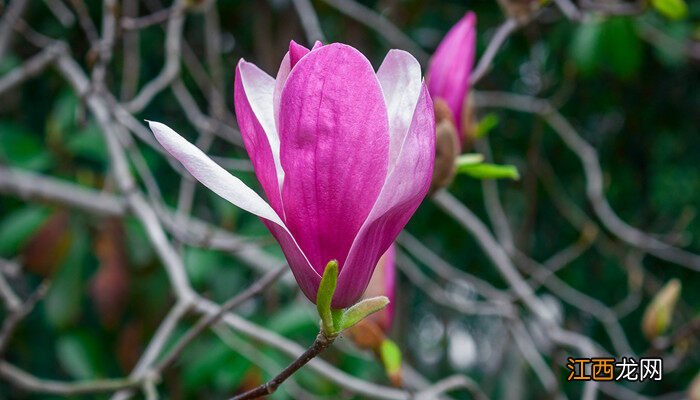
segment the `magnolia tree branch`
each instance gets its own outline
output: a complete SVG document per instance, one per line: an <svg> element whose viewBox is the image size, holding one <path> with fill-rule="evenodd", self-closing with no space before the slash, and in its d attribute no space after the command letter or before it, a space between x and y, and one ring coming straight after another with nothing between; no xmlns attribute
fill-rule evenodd
<svg viewBox="0 0 700 400"><path fill-rule="evenodd" d="M254 399L269 395L275 392L280 385L297 371L308 363L331 345L336 337L328 337L323 333L319 333L310 347L280 373L269 381L255 388L238 395L231 398L231 400L241 400Z"/></svg>
<svg viewBox="0 0 700 400"><path fill-rule="evenodd" d="M642 231L627 224L615 213L605 197L603 187L603 175L598 156L596 150L582 138L569 122L545 100L527 96L498 92L478 92L474 94L476 103L479 107L504 108L535 114L543 118L568 147L581 161L586 179L586 195L601 223L616 236L631 245L639 248L659 258L685 267L700 272L700 256L678 248L664 242Z"/></svg>
<svg viewBox="0 0 700 400"><path fill-rule="evenodd" d="M381 35L393 46L404 49L412 53L422 65L427 65L429 58L429 54L384 16L365 6L353 0L322 0L326 3L335 8L342 13L362 24L367 26L376 31Z"/></svg>
<svg viewBox="0 0 700 400"><path fill-rule="evenodd" d="M225 314L266 289L282 276L287 271L286 266L284 266L269 272L259 280L220 306L219 310L215 314L205 315L183 336L177 342L170 351L154 368L157 371L163 371L174 363L187 346L199 335L209 327L217 323Z"/></svg>
<svg viewBox="0 0 700 400"><path fill-rule="evenodd" d="M519 26L518 22L513 18L508 18L499 26L494 35L487 46L486 50L480 58L475 68L470 76L470 85L474 86L488 73L493 63L493 61L499 50L511 34L517 30Z"/></svg>
<svg viewBox="0 0 700 400"><path fill-rule="evenodd" d="M293 3L298 13L307 38L308 43L312 46L317 41L325 42L325 37L321 29L319 20L317 15L310 0L293 0Z"/></svg>
<svg viewBox="0 0 700 400"><path fill-rule="evenodd" d="M11 40L14 27L18 20L19 20L26 9L29 2L28 0L12 0L4 11L1 19L0 20L0 59L3 59Z"/></svg>
<svg viewBox="0 0 700 400"><path fill-rule="evenodd" d="M47 380L38 378L22 370L3 360L0 360L0 375L15 386L28 392L46 394L65 396L72 396L113 392L120 389L138 387L141 383L137 381L126 379L94 380L86 382L63 382L52 380Z"/></svg>

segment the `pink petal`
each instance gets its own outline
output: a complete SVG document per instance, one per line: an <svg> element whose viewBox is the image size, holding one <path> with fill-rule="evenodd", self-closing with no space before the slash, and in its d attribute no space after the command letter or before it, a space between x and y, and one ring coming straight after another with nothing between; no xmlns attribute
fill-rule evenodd
<svg viewBox="0 0 700 400"><path fill-rule="evenodd" d="M384 327L385 331L389 331L393 325L394 317L396 281L395 245L392 243L389 248L382 257L384 264L383 273L384 271L383 279L385 290L385 295L389 298L390 302L385 309L385 314Z"/></svg>
<svg viewBox="0 0 700 400"><path fill-rule="evenodd" d="M167 151L183 164L183 165L194 177L208 188L226 200L237 206L262 218L263 223L267 226L279 243L292 270L302 290L315 302L315 296L320 280L318 273L313 269L278 215L260 196L241 181L223 169L201 151L164 124L149 121L150 128L154 133L156 138Z"/></svg>
<svg viewBox="0 0 700 400"><path fill-rule="evenodd" d="M330 44L313 51L299 61L289 75L281 96L279 123L281 143L281 162L286 174L282 192L287 225L314 268L321 273L329 260L338 259L341 270L356 235L376 201L387 175L389 143L388 117L380 85L369 61L354 48L340 44Z"/></svg>
<svg viewBox="0 0 700 400"><path fill-rule="evenodd" d="M394 168L389 175L376 203L354 242L344 267L339 276L338 285L332 307L341 308L354 304L366 288L374 268L380 257L388 248L416 210L427 193L430 185L435 154L435 127L433 106L426 86L422 84L422 89L417 104L410 129L405 139Z"/></svg>
<svg viewBox="0 0 700 400"><path fill-rule="evenodd" d="M288 51L283 58L281 63L275 80L275 84L273 96L273 105L274 115L276 126L279 131L279 113L280 103L282 91L286 82L288 76L291 71L290 53Z"/></svg>
<svg viewBox="0 0 700 400"><path fill-rule="evenodd" d="M247 186L243 182L226 171L207 156L198 148L186 140L166 125L156 122L148 121L150 127L159 143L174 157L199 181L208 188L226 200L244 210L284 227L283 223L275 211L254 191Z"/></svg>
<svg viewBox="0 0 700 400"><path fill-rule="evenodd" d="M400 50L390 50L377 72L377 77L382 88L388 113L391 139L390 152L389 171L393 168L406 135L410 126L422 86L421 68L419 63L410 53Z"/></svg>
<svg viewBox="0 0 700 400"><path fill-rule="evenodd" d="M318 288L320 284L321 276L311 265L298 245L287 229L278 225L263 220L263 222L278 242L283 252L293 274L300 288L307 298L315 304Z"/></svg>
<svg viewBox="0 0 700 400"><path fill-rule="evenodd" d="M293 41L290 41L290 49L284 56L279 68L275 82L274 95L274 110L275 120L278 125L279 122L279 104L283 87L292 68L303 56L309 53L309 50ZM320 41L316 41L311 51L313 51L323 46L323 45Z"/></svg>
<svg viewBox="0 0 700 400"><path fill-rule="evenodd" d="M278 214L283 216L283 211L280 189L284 176L284 172L281 166L279 154L280 143L274 118L273 105L273 94L275 82L272 78L253 64L241 60L236 69L236 76L234 84L234 99L236 116L243 140L257 176L272 206Z"/></svg>
<svg viewBox="0 0 700 400"><path fill-rule="evenodd" d="M309 53L309 49L302 45L297 44L294 40L292 40L289 47L290 63L292 69L302 57Z"/></svg>
<svg viewBox="0 0 700 400"><path fill-rule="evenodd" d="M472 12L468 12L456 25L452 27L437 48L430 62L427 77L430 93L433 98L441 98L445 100L453 113L458 130L460 133L462 120L461 115L462 106L469 89L469 78L474 64L476 41L476 15ZM459 140L463 140L462 135Z"/></svg>
<svg viewBox="0 0 700 400"><path fill-rule="evenodd" d="M395 297L395 244L392 244L380 258L362 298L369 298L379 296L386 296L390 301L388 305L382 310L370 316L371 319L377 322L385 333L389 331L393 322L393 317Z"/></svg>

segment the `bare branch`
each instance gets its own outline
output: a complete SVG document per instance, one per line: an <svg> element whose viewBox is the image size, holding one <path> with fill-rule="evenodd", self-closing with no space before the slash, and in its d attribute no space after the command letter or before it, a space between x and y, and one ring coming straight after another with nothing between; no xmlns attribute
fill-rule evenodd
<svg viewBox="0 0 700 400"><path fill-rule="evenodd" d="M325 38L321 29L317 14L316 13L310 0L293 0L293 3L298 13L309 44L312 45L317 41L325 42Z"/></svg>
<svg viewBox="0 0 700 400"><path fill-rule="evenodd" d="M353 0L322 0L344 14L380 33L392 45L406 50L410 52L420 61L422 65L426 65L430 55L398 28L390 21L382 15L367 7Z"/></svg>
<svg viewBox="0 0 700 400"><path fill-rule="evenodd" d="M219 321L223 315L232 310L244 302L260 293L271 285L286 272L286 267L280 267L269 272L256 282L220 306L219 310L215 314L205 315L182 337L178 341L170 351L168 355L161 360L154 368L157 371L162 371L167 368L175 362L182 352L194 339L208 328Z"/></svg>
<svg viewBox="0 0 700 400"><path fill-rule="evenodd" d="M28 4L28 0L12 0L4 11L2 18L0 20L0 59L3 59L11 40L11 36L16 23L20 19Z"/></svg>
<svg viewBox="0 0 700 400"><path fill-rule="evenodd" d="M700 271L700 256L675 247L659 240L644 232L629 225L620 219L612 209L603 192L603 175L596 150L591 145L584 141L571 124L546 101L532 97L498 92L477 92L474 97L479 107L501 107L536 114L543 118L560 137L570 150L580 158L586 178L586 194L596 214L603 225L619 238L631 245L640 248L661 259L672 262L696 271Z"/></svg>
<svg viewBox="0 0 700 400"><path fill-rule="evenodd" d="M304 366L321 353L332 344L335 338L330 338L320 332L310 347L280 373L269 381L255 388L234 397L230 400L241 400L254 399L274 393L280 385L298 370Z"/></svg>
<svg viewBox="0 0 700 400"><path fill-rule="evenodd" d="M4 360L0 360L0 375L14 386L27 391L34 393L68 396L72 396L88 394L107 393L126 388L131 388L139 386L140 382L128 379L93 380L88 382L64 382L40 379L16 367Z"/></svg>
<svg viewBox="0 0 700 400"><path fill-rule="evenodd" d="M470 76L470 85L473 86L481 80L489 70L498 51L512 33L516 31L519 26L518 22L513 18L508 18L499 27L487 47L484 53L479 60L474 70Z"/></svg>
<svg viewBox="0 0 700 400"><path fill-rule="evenodd" d="M169 16L169 20L166 32L165 53L165 64L159 75L144 86L138 94L124 106L129 112L136 113L142 110L155 96L166 88L178 75L180 71L180 56L182 44L182 32L184 25L185 16L186 0L178 0L173 6L173 10Z"/></svg>

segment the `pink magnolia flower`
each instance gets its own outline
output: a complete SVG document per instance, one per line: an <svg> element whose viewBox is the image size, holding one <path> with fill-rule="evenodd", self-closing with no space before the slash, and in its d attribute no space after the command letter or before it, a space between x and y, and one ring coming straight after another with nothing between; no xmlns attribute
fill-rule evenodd
<svg viewBox="0 0 700 400"><path fill-rule="evenodd" d="M345 308L355 303L363 293L378 261L416 210L429 188L433 167L435 148L435 133L433 107L417 61L408 52L391 50L376 73L367 59L353 47L337 43L321 46L318 42L311 51L293 42L274 79L251 63L241 60L236 68L235 91L235 110L243 140L256 174L269 203L191 144L165 125L151 121L150 126L159 142L200 182L231 203L260 217L279 243L302 291L314 303L322 274L329 260L337 260L339 265L338 282L332 304L333 308Z"/></svg>
<svg viewBox="0 0 700 400"><path fill-rule="evenodd" d="M438 46L430 62L427 74L428 88L432 97L436 102L440 99L446 103L452 114L461 145L464 140L464 128L462 118L462 113L464 102L469 90L469 81L475 58L476 36L476 15L472 12L468 12L458 23L451 28Z"/></svg>
<svg viewBox="0 0 700 400"><path fill-rule="evenodd" d="M394 316L394 306L396 279L395 274L395 246L393 243L382 256L379 260L363 297L368 298L379 296L386 296L390 301L388 305L383 309L367 317L376 322L384 333L389 332L393 324Z"/></svg>

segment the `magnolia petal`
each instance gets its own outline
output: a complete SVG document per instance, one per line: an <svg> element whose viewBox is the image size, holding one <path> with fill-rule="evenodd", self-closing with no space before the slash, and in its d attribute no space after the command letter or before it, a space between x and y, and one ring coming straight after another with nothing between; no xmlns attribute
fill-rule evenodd
<svg viewBox="0 0 700 400"><path fill-rule="evenodd" d="M274 117L277 125L279 122L279 107L282 90L289 74L294 65L305 55L310 52L307 48L291 40L289 50L285 55L281 63L276 77L273 100L274 108ZM316 41L311 51L318 49L323 45L320 41Z"/></svg>
<svg viewBox="0 0 700 400"><path fill-rule="evenodd" d="M302 58L292 70L282 92L279 118L280 136L282 142L281 163L287 175L282 190L287 225L314 268L321 273L329 260L336 259L342 267L354 239L374 204L386 178L388 162L389 138L388 117L380 85L369 61L357 50L349 46L335 43L318 48Z"/></svg>
<svg viewBox="0 0 700 400"><path fill-rule="evenodd" d="M157 139L166 150L183 164L194 177L208 188L226 200L237 206L262 218L262 221L278 241L293 272L302 290L308 296L314 296L320 277L312 267L284 224L274 210L255 192L238 179L226 171L207 156L195 146L187 141L170 128L160 122L148 122Z"/></svg>
<svg viewBox="0 0 700 400"><path fill-rule="evenodd" d="M289 45L290 65L292 69L301 58L310 52L310 50L304 46L297 43L293 40L291 40Z"/></svg>
<svg viewBox="0 0 700 400"><path fill-rule="evenodd" d="M384 329L388 332L392 327L394 319L395 296L396 284L396 273L395 250L395 244L392 243L381 259L384 263L383 272L383 280L385 291L385 295L389 298L390 302L387 306L384 313Z"/></svg>
<svg viewBox="0 0 700 400"><path fill-rule="evenodd" d="M410 53L400 50L390 50L377 72L377 77L382 88L388 113L391 139L390 151L389 172L391 172L399 153L401 147L412 121L415 108L418 100L422 85L421 68L419 63Z"/></svg>
<svg viewBox="0 0 700 400"><path fill-rule="evenodd" d="M208 188L226 200L240 208L283 227L284 224L272 207L254 191L213 161L198 148L186 140L173 130L164 124L157 122L148 121L150 127L159 143L174 157L199 181Z"/></svg>
<svg viewBox="0 0 700 400"><path fill-rule="evenodd" d="M392 243L385 253L381 256L378 262L362 298L368 298L380 296L386 296L390 302L385 308L369 317L380 326L383 332L387 333L392 326L393 320L395 293L395 244Z"/></svg>
<svg viewBox="0 0 700 400"><path fill-rule="evenodd" d="M472 12L468 12L456 25L452 27L437 48L430 62L427 77L430 93L433 98L441 98L445 100L453 113L458 130L458 132L462 133L462 118L460 117L463 103L469 88L469 81L475 58L476 36L476 15ZM464 139L460 135L460 142Z"/></svg>
<svg viewBox="0 0 700 400"><path fill-rule="evenodd" d="M254 168L256 174L273 208L278 214L284 216L283 211L280 188L284 179L284 172L281 165L279 156L280 142L274 118L273 105L273 96L275 81L268 75L253 64L241 60L236 69L236 76L234 84L234 99L236 116L244 143Z"/></svg>
<svg viewBox="0 0 700 400"><path fill-rule="evenodd" d="M379 259L395 239L418 207L429 189L435 154L435 127L433 106L425 84L422 88L416 107L412 122L397 159L395 167L389 176L371 212L354 241L346 262L340 274L333 307L342 308L354 304L364 291Z"/></svg>
<svg viewBox="0 0 700 400"><path fill-rule="evenodd" d="M293 274L300 288L307 298L314 303L316 302L316 296L320 282L321 276L310 264L302 251L287 229L276 224L263 220L263 222L278 242L283 252Z"/></svg>

